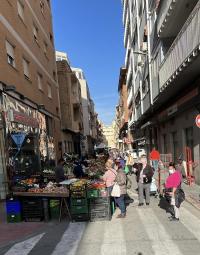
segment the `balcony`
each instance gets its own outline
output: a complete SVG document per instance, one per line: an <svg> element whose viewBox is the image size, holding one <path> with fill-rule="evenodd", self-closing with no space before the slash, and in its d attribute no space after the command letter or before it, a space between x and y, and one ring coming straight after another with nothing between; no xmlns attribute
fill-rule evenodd
<svg viewBox="0 0 200 255"><path fill-rule="evenodd" d="M160 91L163 91L170 83L176 82L176 86L172 88L175 90L178 86L182 86L192 80L199 75L199 69L200 59L199 55L200 51L200 30L198 26L200 22L200 3L199 1L180 32L167 53L164 60L161 64L159 71Z"/></svg>
<svg viewBox="0 0 200 255"><path fill-rule="evenodd" d="M140 116L141 118L142 113L141 106L141 102L136 108L136 120L139 120Z"/></svg>
<svg viewBox="0 0 200 255"><path fill-rule="evenodd" d="M127 103L128 107L129 107L133 99L133 87L131 86L130 90L128 92L128 96Z"/></svg>
<svg viewBox="0 0 200 255"><path fill-rule="evenodd" d="M162 38L176 37L187 18L188 17L195 6L197 4L198 0L165 0L161 1L160 6L158 10L157 29L157 34Z"/></svg>
<svg viewBox="0 0 200 255"><path fill-rule="evenodd" d="M150 109L150 92L149 90L145 96L144 95L143 102L143 111L144 113L148 110Z"/></svg>
<svg viewBox="0 0 200 255"><path fill-rule="evenodd" d="M135 82L135 93L137 93L140 87L140 74L138 70Z"/></svg>

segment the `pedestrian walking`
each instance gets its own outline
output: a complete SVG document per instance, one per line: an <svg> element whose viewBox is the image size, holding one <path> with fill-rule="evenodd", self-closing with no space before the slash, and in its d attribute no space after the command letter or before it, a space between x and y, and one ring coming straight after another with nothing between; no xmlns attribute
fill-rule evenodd
<svg viewBox="0 0 200 255"><path fill-rule="evenodd" d="M106 163L105 164L106 171L102 178L105 182L109 196L111 194L112 190L117 174L116 170L113 168L114 164L113 160L112 159L108 159Z"/></svg>
<svg viewBox="0 0 200 255"><path fill-rule="evenodd" d="M118 218L125 218L126 216L125 196L127 192L126 183L126 175L123 168L122 167L119 161L117 161L115 165L115 169L117 172L116 180L115 181L118 186L119 184L120 191L120 195L119 197L115 197L115 202L118 206L121 212L117 217Z"/></svg>
<svg viewBox="0 0 200 255"><path fill-rule="evenodd" d="M169 176L166 181L165 186L166 190L170 191L167 193L170 195L171 199L171 204L174 208L174 213L171 218L170 216L170 221L179 221L180 215L179 209L181 204L184 200L185 199L185 195L182 189L181 188L181 180L182 182L181 174L179 170L176 170L175 165L172 161L169 165Z"/></svg>
<svg viewBox="0 0 200 255"><path fill-rule="evenodd" d="M138 184L139 200L139 206L143 206L144 204L144 192L145 194L145 201L147 206L150 205L150 187L152 182L152 178L154 173L152 168L151 166L147 164L147 160L146 155L142 155L140 159L140 163L135 163L133 166L133 171L135 172L136 176L136 180Z"/></svg>
<svg viewBox="0 0 200 255"><path fill-rule="evenodd" d="M128 166L129 172L131 172L134 162L134 160L131 154L132 153L129 153L127 159L126 164L127 168Z"/></svg>
<svg viewBox="0 0 200 255"><path fill-rule="evenodd" d="M150 159L152 163L152 167L153 167L155 171L158 171L158 167L160 158L160 154L158 150L157 151L155 147L153 147L153 149L150 154Z"/></svg>

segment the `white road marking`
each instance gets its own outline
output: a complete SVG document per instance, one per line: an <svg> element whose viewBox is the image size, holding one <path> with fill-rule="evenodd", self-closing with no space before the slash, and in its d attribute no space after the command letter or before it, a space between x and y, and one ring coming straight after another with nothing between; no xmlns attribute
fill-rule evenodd
<svg viewBox="0 0 200 255"><path fill-rule="evenodd" d="M57 245L55 249L52 254L53 255L75 255L79 244L85 229L86 225L86 223L70 223L69 227L67 229L64 233L61 240Z"/></svg>
<svg viewBox="0 0 200 255"><path fill-rule="evenodd" d="M36 236L28 239L22 242L16 244L5 253L4 255L28 255L29 253L39 241L44 235L46 233L42 233L42 234Z"/></svg>
<svg viewBox="0 0 200 255"><path fill-rule="evenodd" d="M141 209L138 208L136 209L141 221L143 224L148 235L149 239L152 243L152 248L155 254L156 255L164 255L169 254L178 255L182 255L182 254L179 248L171 238L169 234L165 231L165 229L162 224L159 220L155 215L152 209L149 208Z"/></svg>
<svg viewBox="0 0 200 255"><path fill-rule="evenodd" d="M118 219L116 219L116 213L115 213L112 220L106 223L105 224L105 228L104 235L101 247L101 255L126 255L126 240L122 224L123 224L123 218L122 220Z"/></svg>
<svg viewBox="0 0 200 255"><path fill-rule="evenodd" d="M200 219L187 210L186 208L182 207L180 209L180 220L183 225L198 239L199 242L200 240Z"/></svg>

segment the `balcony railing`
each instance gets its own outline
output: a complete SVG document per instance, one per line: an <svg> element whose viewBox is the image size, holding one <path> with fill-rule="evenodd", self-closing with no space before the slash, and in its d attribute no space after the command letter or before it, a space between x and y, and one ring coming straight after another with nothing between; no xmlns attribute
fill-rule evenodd
<svg viewBox="0 0 200 255"><path fill-rule="evenodd" d="M150 107L150 91L148 91L148 92L145 96L143 100L143 108L144 114Z"/></svg>
<svg viewBox="0 0 200 255"><path fill-rule="evenodd" d="M141 103L138 107L137 105L136 112L137 120L141 117L142 113L141 108Z"/></svg>
<svg viewBox="0 0 200 255"><path fill-rule="evenodd" d="M159 11L158 18L157 31L159 32L162 26L165 21L168 14L170 12L172 8L172 5L178 0L166 0L162 1L162 4Z"/></svg>
<svg viewBox="0 0 200 255"><path fill-rule="evenodd" d="M172 81L185 66L187 66L187 63L192 61L193 57L199 54L200 38L200 31L199 27L200 19L200 3L199 1L191 14L173 43L166 55L165 58L161 64L159 72L160 86L160 90L166 83L166 85Z"/></svg>
<svg viewBox="0 0 200 255"><path fill-rule="evenodd" d="M133 98L133 90L132 85L129 91L127 102L128 106L129 106Z"/></svg>
<svg viewBox="0 0 200 255"><path fill-rule="evenodd" d="M137 74L135 82L135 93L137 93L139 89L140 85L140 75L138 71Z"/></svg>

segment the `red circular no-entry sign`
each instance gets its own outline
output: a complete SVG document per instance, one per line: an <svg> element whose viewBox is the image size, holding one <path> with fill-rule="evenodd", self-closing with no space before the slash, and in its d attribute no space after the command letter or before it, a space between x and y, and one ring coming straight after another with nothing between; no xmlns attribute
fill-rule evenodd
<svg viewBox="0 0 200 255"><path fill-rule="evenodd" d="M199 127L200 129L200 115L199 113L196 117L196 123L197 127Z"/></svg>

